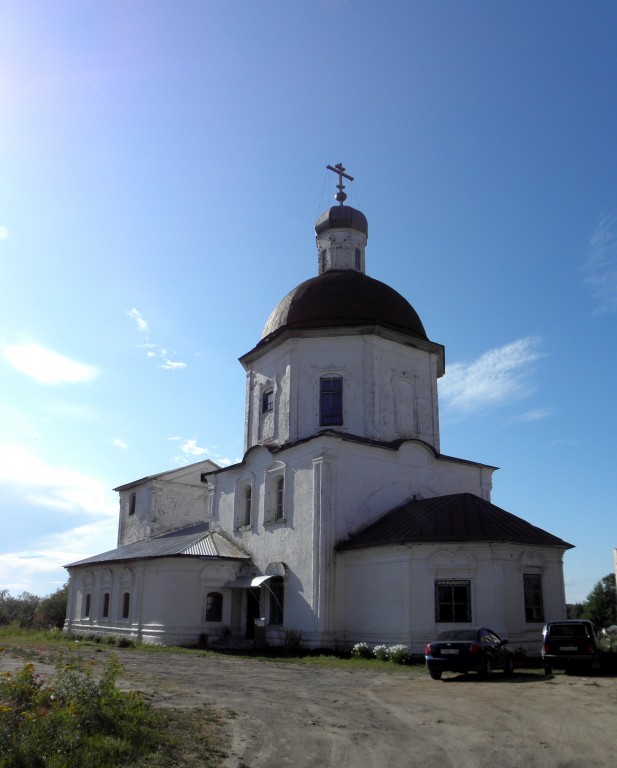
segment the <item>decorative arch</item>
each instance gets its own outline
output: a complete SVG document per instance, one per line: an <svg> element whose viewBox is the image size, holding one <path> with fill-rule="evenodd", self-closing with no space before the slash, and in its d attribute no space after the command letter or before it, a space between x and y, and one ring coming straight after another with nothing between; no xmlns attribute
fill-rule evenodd
<svg viewBox="0 0 617 768"><path fill-rule="evenodd" d="M461 550L439 550L433 554L429 561L429 568L435 576L451 577L455 575L468 578L474 575L477 568L477 562L471 553Z"/></svg>

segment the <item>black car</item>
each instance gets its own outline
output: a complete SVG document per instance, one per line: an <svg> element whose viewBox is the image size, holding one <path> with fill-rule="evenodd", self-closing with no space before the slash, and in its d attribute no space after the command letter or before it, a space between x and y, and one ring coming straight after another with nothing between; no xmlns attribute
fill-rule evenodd
<svg viewBox="0 0 617 768"><path fill-rule="evenodd" d="M545 675L550 675L554 667L569 671L577 666L584 666L591 670L598 670L600 666L600 649L598 639L593 624L586 620L566 620L547 623L543 630L543 636L542 657Z"/></svg>
<svg viewBox="0 0 617 768"><path fill-rule="evenodd" d="M489 678L493 669L502 669L505 675L512 675L514 668L513 654L507 645L508 641L502 639L493 631L484 627L470 628L452 629L441 632L435 641L428 644L425 651L426 665L432 679L440 679L444 671L467 673L472 670Z"/></svg>

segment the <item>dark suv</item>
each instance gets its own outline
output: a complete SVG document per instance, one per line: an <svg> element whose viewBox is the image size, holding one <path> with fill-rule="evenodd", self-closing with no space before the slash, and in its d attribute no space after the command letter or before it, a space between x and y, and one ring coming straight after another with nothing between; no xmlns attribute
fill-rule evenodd
<svg viewBox="0 0 617 768"><path fill-rule="evenodd" d="M547 623L544 628L543 635L542 657L545 675L551 675L553 668L569 670L579 665L584 666L592 670L600 670L600 652L598 639L593 624L586 620L565 620Z"/></svg>

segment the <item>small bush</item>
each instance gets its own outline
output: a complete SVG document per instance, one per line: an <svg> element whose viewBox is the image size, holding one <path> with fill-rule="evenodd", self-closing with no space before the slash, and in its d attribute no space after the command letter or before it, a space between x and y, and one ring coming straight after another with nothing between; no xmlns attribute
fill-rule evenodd
<svg viewBox="0 0 617 768"><path fill-rule="evenodd" d="M158 715L145 704L137 693L121 693L115 683L121 667L116 657L111 656L98 681L93 675L91 667L80 667L60 656L56 664L55 674L50 678L36 673L33 664L25 664L21 670L0 676L0 768L67 768L80 768L96 764L99 768L121 764L135 759L154 750L158 743Z"/></svg>
<svg viewBox="0 0 617 768"><path fill-rule="evenodd" d="M378 645L374 647L373 652L374 656L379 660L386 661L388 658L388 647L385 645Z"/></svg>
<svg viewBox="0 0 617 768"><path fill-rule="evenodd" d="M302 643L303 639L302 634L299 630L291 629L287 629L282 632L281 641L281 645L286 656L291 656L298 655L302 650Z"/></svg>
<svg viewBox="0 0 617 768"><path fill-rule="evenodd" d="M372 654L371 650L368 644L363 642L361 642L354 645L351 652L351 656L355 658L365 658L363 659L371 658Z"/></svg>
<svg viewBox="0 0 617 768"><path fill-rule="evenodd" d="M397 664L403 664L409 661L410 657L409 649L405 645L397 644L387 648L386 653L387 659Z"/></svg>

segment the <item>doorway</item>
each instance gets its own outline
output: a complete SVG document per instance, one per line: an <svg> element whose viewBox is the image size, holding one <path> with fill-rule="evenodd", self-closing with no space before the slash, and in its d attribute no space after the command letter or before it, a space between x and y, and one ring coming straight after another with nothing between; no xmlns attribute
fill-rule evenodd
<svg viewBox="0 0 617 768"><path fill-rule="evenodd" d="M254 639L255 635L255 619L260 618L260 588L247 588L246 615L246 639Z"/></svg>

